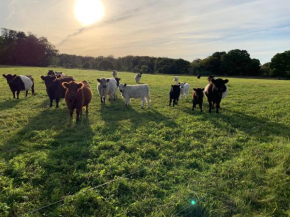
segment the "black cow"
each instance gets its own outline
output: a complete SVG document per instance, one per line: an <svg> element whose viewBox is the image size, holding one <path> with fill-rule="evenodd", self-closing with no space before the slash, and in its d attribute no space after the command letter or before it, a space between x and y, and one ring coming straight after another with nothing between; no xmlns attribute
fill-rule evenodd
<svg viewBox="0 0 290 217"><path fill-rule="evenodd" d="M52 107L53 100L55 99L56 101L56 108L60 107L59 106L59 102L60 98L64 98L66 90L62 85L63 82L67 82L74 81L73 77L66 77L66 76L58 78L54 75L55 76L41 76L41 79L45 82L46 88L47 93L50 99L50 107Z"/></svg>
<svg viewBox="0 0 290 217"><path fill-rule="evenodd" d="M227 79L224 80L219 78L217 79L211 78L210 81L210 83L206 86L205 91L204 91L207 97L209 104L209 111L210 113L212 108L216 107L216 113L220 112L217 110L221 107L220 106L221 99L225 97L227 93L227 86L224 84L228 83L229 80Z"/></svg>
<svg viewBox="0 0 290 217"><path fill-rule="evenodd" d="M56 75L54 74L56 73L52 70L48 70L48 71L47 75L52 76Z"/></svg>
<svg viewBox="0 0 290 217"><path fill-rule="evenodd" d="M115 77L114 77L117 83L117 87L119 87L120 82L121 78Z"/></svg>
<svg viewBox="0 0 290 217"><path fill-rule="evenodd" d="M203 96L205 95L203 94L204 88L193 88L192 97L192 102L193 104L192 109L193 111L197 104L198 104L201 111L202 112Z"/></svg>
<svg viewBox="0 0 290 217"><path fill-rule="evenodd" d="M171 105L172 99L173 101L173 108L176 105L178 105L178 102L180 94L180 85L171 85L171 89L169 95L170 99L169 104L170 107Z"/></svg>
<svg viewBox="0 0 290 217"><path fill-rule="evenodd" d="M28 76L20 75L19 76L15 74L13 75L9 74L7 75L3 74L2 76L6 79L13 94L13 98L15 98L15 92L17 92L17 99L19 99L19 95L20 91L26 91L26 93L25 97L27 97L28 92L31 88L32 92L32 95L35 95L34 90L34 79L29 74Z"/></svg>

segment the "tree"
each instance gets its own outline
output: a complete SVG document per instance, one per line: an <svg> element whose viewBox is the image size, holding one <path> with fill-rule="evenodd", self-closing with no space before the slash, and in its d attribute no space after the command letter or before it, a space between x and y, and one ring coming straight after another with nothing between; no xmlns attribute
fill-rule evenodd
<svg viewBox="0 0 290 217"><path fill-rule="evenodd" d="M88 62L87 62L83 64L82 68L85 69L91 69L91 64Z"/></svg>
<svg viewBox="0 0 290 217"><path fill-rule="evenodd" d="M271 62L270 67L272 71L273 69L273 75L275 76L279 76L283 77L290 78L290 51L284 51L286 52L276 54L271 60Z"/></svg>
<svg viewBox="0 0 290 217"><path fill-rule="evenodd" d="M98 69L103 70L110 70L114 69L114 67L113 63L109 60L105 58L99 63Z"/></svg>
<svg viewBox="0 0 290 217"><path fill-rule="evenodd" d="M273 70L270 68L271 62L269 62L265 63L265 64L261 66L260 71L260 75L263 76L269 77L273 76Z"/></svg>
<svg viewBox="0 0 290 217"><path fill-rule="evenodd" d="M250 72L248 72L249 68L250 70L251 60L250 56L246 50L241 50L235 49L237 50L232 50L230 51L226 54L222 55L221 60L221 70L227 75L240 75L238 76L246 75Z"/></svg>
<svg viewBox="0 0 290 217"><path fill-rule="evenodd" d="M147 65L142 65L141 68L141 72L143 73L150 72L151 71Z"/></svg>

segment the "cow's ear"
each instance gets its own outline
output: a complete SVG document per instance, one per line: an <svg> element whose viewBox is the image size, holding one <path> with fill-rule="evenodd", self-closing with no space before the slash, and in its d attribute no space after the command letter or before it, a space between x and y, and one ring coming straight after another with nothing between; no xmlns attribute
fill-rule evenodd
<svg viewBox="0 0 290 217"><path fill-rule="evenodd" d="M44 80L45 80L46 77L45 76L41 76L41 79Z"/></svg>
<svg viewBox="0 0 290 217"><path fill-rule="evenodd" d="M183 83L186 84L186 82Z"/></svg>
<svg viewBox="0 0 290 217"><path fill-rule="evenodd" d="M101 83L101 80L99 79L96 80L100 83Z"/></svg>
<svg viewBox="0 0 290 217"><path fill-rule="evenodd" d="M204 91L204 88L202 88L201 91Z"/></svg>
<svg viewBox="0 0 290 217"><path fill-rule="evenodd" d="M1 75L5 78L8 77L4 74Z"/></svg>
<svg viewBox="0 0 290 217"><path fill-rule="evenodd" d="M111 79L107 79L107 82L111 81L109 80Z"/></svg>
<svg viewBox="0 0 290 217"><path fill-rule="evenodd" d="M210 82L212 82L214 85L216 82L216 80L212 78L211 77Z"/></svg>
<svg viewBox="0 0 290 217"><path fill-rule="evenodd" d="M173 87L174 87L174 85L170 85Z"/></svg>
<svg viewBox="0 0 290 217"><path fill-rule="evenodd" d="M67 82L63 82L62 85L65 89L68 89L69 87L69 83Z"/></svg>
<svg viewBox="0 0 290 217"><path fill-rule="evenodd" d="M128 85L125 83L124 86L125 87Z"/></svg>
<svg viewBox="0 0 290 217"><path fill-rule="evenodd" d="M195 91L198 89L194 88L192 89Z"/></svg>
<svg viewBox="0 0 290 217"><path fill-rule="evenodd" d="M17 75L15 74L11 77L15 78Z"/></svg>
<svg viewBox="0 0 290 217"><path fill-rule="evenodd" d="M79 83L77 86L78 89L83 89L84 88L84 84L83 83Z"/></svg>
<svg viewBox="0 0 290 217"><path fill-rule="evenodd" d="M122 78L118 78L120 82L121 79Z"/></svg>
<svg viewBox="0 0 290 217"><path fill-rule="evenodd" d="M180 82L177 83L180 84Z"/></svg>
<svg viewBox="0 0 290 217"><path fill-rule="evenodd" d="M229 81L230 80L226 79L224 80L224 84L228 83Z"/></svg>

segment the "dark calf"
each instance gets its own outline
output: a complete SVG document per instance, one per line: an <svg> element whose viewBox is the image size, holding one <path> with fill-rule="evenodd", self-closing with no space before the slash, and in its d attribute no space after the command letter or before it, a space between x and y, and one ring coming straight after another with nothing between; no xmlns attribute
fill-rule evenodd
<svg viewBox="0 0 290 217"><path fill-rule="evenodd" d="M171 89L169 95L170 97L169 106L171 106L172 99L173 101L173 108L176 105L178 105L178 102L180 94L180 85L171 85Z"/></svg>
<svg viewBox="0 0 290 217"><path fill-rule="evenodd" d="M50 76L54 76L55 74L56 73L52 70L48 70L48 71L47 75Z"/></svg>
<svg viewBox="0 0 290 217"><path fill-rule="evenodd" d="M82 109L85 105L86 107L86 113L88 113L88 106L92 98L92 92L89 84L87 81L83 81L79 83L77 82L72 81L70 82L63 82L62 85L66 90L65 97L66 102L67 106L70 111L70 117L72 118L74 110L75 108L77 115L76 119L78 122L80 115L81 113L82 115Z"/></svg>
<svg viewBox="0 0 290 217"><path fill-rule="evenodd" d="M15 98L15 91L17 94L17 99L19 99L19 95L20 91L26 91L26 93L25 97L27 97L28 92L31 88L32 92L32 95L35 95L34 90L34 80L31 75L25 76L21 75L17 76L16 74L12 75L10 74L6 75L4 74L2 75L5 79L6 77L7 83L8 83L13 95L13 98Z"/></svg>
<svg viewBox="0 0 290 217"><path fill-rule="evenodd" d="M120 82L121 78L115 77L115 79L117 83L117 87L119 87Z"/></svg>
<svg viewBox="0 0 290 217"><path fill-rule="evenodd" d="M210 113L212 108L216 107L216 113L220 112L219 111L221 99L223 98L223 92L224 94L227 90L227 88L225 84L228 83L228 79L222 80L224 79L217 79L211 78L210 81L210 83L206 86L205 91L209 104L209 111Z"/></svg>
<svg viewBox="0 0 290 217"><path fill-rule="evenodd" d="M62 77L58 78L54 75L55 76L41 76L41 79L45 82L46 88L47 93L50 99L50 107L52 107L53 101L55 98L56 102L56 108L60 107L59 106L59 102L60 98L64 98L66 90L66 89L63 88L62 83L63 82L68 82L73 81L75 80L71 77Z"/></svg>
<svg viewBox="0 0 290 217"><path fill-rule="evenodd" d="M193 107L192 105L192 109L193 111L197 104L198 104L201 111L202 112L203 96L205 95L203 94L204 88L193 88L192 99Z"/></svg>

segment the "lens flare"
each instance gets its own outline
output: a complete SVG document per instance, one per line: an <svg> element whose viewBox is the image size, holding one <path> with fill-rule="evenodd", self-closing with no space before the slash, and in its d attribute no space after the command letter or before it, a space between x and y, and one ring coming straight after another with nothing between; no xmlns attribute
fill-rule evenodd
<svg viewBox="0 0 290 217"><path fill-rule="evenodd" d="M105 11L104 13L104 8L103 4L101 0L76 0L75 3L74 13L75 15L76 20L84 26L88 26L93 24L99 21L103 18Z"/></svg>

